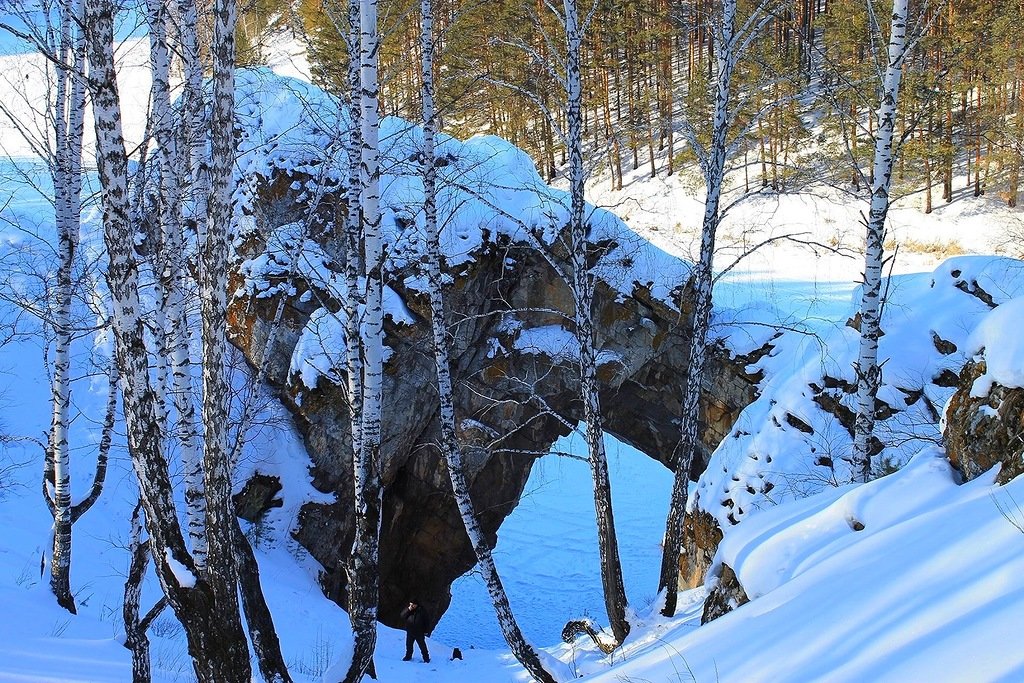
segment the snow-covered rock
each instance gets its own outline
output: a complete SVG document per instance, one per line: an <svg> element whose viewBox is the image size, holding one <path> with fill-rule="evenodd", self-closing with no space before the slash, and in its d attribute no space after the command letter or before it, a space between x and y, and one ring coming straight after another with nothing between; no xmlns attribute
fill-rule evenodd
<svg viewBox="0 0 1024 683"><path fill-rule="evenodd" d="M569 195L544 184L529 157L503 140L485 135L463 142L445 137L440 147L440 216L457 410L473 494L485 532L492 535L519 500L533 463L580 419L578 349L572 325L573 297L560 272L569 272L564 240ZM233 339L255 365L262 364L303 431L317 488L338 494L335 504L311 503L302 508L296 538L323 564L328 591L344 590L344 560L352 538L350 441L344 384L344 242L331 219L338 214L345 156L338 143L346 121L331 98L309 85L260 72L245 72L239 76L242 143L238 265L231 287L236 296L229 310ZM450 495L448 476L437 451L437 403L424 273L423 194L418 156L419 128L396 118L383 123L382 223L388 235L383 479L385 484L380 615L388 624L414 592L438 616L448 607L450 583L476 563ZM606 431L671 467L679 435L679 396L686 369L689 263L666 254L639 237L610 212L588 207L596 284L594 320ZM725 346L715 346L705 404L704 450L709 454L753 395L753 376L744 370L755 357L733 358ZM286 298L282 327L270 333L281 297ZM694 477L702 470L706 457L694 465Z"/></svg>
<svg viewBox="0 0 1024 683"><path fill-rule="evenodd" d="M960 465L965 474L972 477L1007 458L1019 463L1004 475L1004 481L1019 472L1021 443L1009 444L1018 420L998 416L1019 411L1018 391L998 387L1000 379L1012 386L1019 383L1022 341L1006 338L1005 329L1021 329L1024 322L1020 298L1024 291L1024 263L1013 258L966 256L949 259L931 272L889 278L879 359L882 364L882 385L878 393L874 469L878 475L899 468L921 449L942 440L941 415L960 385L964 396L953 400L950 419L956 422L957 435L949 435L952 457L977 463ZM742 412L729 435L715 451L690 503L691 511L709 514L725 535L751 515L792 499L797 499L853 481L850 463L856 387L857 322L853 316L858 295L849 304L850 321L809 320L798 329L779 329L768 341L770 349L747 369L761 375L759 398ZM717 537L706 520L689 536L683 565L690 585L698 584ZM755 325L730 321L731 311L718 310L730 344L762 343ZM985 347L995 360L993 372L985 364L963 367ZM972 390L987 397L967 399Z"/></svg>
<svg viewBox="0 0 1024 683"><path fill-rule="evenodd" d="M973 479L997 465L1001 467L997 481L1005 483L1024 472L1024 343L1022 335L1006 333L1024 329L1024 296L1000 304L983 319L969 339L967 352L975 355L960 374L959 386L946 407L944 437L950 460L966 479Z"/></svg>

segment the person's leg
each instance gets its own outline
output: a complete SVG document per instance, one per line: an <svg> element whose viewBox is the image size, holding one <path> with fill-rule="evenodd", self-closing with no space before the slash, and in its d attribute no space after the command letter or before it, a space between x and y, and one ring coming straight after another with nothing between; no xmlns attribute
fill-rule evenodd
<svg viewBox="0 0 1024 683"><path fill-rule="evenodd" d="M406 634L406 651L404 656L403 661L410 661L412 657L413 651L413 646L414 638L411 632L407 631Z"/></svg>
<svg viewBox="0 0 1024 683"><path fill-rule="evenodd" d="M425 642L425 638L423 634L420 634L416 640L419 646L424 663L425 662L430 662L429 653Z"/></svg>

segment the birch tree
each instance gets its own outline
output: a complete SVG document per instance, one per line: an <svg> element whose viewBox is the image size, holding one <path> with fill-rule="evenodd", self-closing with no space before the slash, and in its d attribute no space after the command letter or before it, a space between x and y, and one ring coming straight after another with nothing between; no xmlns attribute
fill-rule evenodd
<svg viewBox="0 0 1024 683"><path fill-rule="evenodd" d="M346 44L348 48L347 71L349 89L348 122L349 126L345 142L348 167L346 191L345 242L346 257L345 266L346 309L345 316L347 382L352 444L352 453L358 452L362 449L361 426L363 403L361 345L355 342L360 339L359 310L362 297L359 283L365 274L362 253L363 246L360 203L362 191L361 158L362 135L361 130L361 109L359 95L361 78L360 51L361 34L360 25L360 0L348 0Z"/></svg>
<svg viewBox="0 0 1024 683"><path fill-rule="evenodd" d="M76 608L70 585L72 506L68 431L70 424L71 390L70 386L71 308L74 287L73 270L80 237L81 193L81 166L84 124L85 90L82 78L84 71L84 40L79 26L81 4L65 2L60 5L58 12L60 25L59 60L56 64L56 99L53 106L53 122L55 137L55 154L52 168L59 261L53 322L55 338L51 390L52 414L48 457L53 469L52 483L53 541L49 583L59 605L75 614Z"/></svg>
<svg viewBox="0 0 1024 683"><path fill-rule="evenodd" d="M712 113L710 135L703 143L693 121L681 121L681 132L698 161L706 190L705 206L702 221L700 256L691 273L693 304L692 329L687 352L688 370L681 401L681 436L675 455L675 470L664 539L658 591L666 591L662 615L673 616L676 611L680 557L691 467L700 445L700 397L706 370L708 339L712 308L713 272L716 233L724 215L735 202L723 207L722 199L726 175L726 161L735 151L746 133L760 121L765 112L757 112L739 131L735 125L738 106L735 96L734 76L739 61L773 16L773 2L760 2L740 24L737 20L738 0L722 0L719 6L720 15L713 28L715 78L711 79Z"/></svg>
<svg viewBox="0 0 1024 683"><path fill-rule="evenodd" d="M597 8L594 2L585 17L581 17L577 0L563 0L562 14L551 4L546 5L564 30L565 60L559 64L524 42L516 40L501 40L525 53L534 65L544 69L547 76L561 85L566 97L564 119L551 110L544 99L514 83L485 78L507 87L532 101L544 115L548 124L568 150L569 164L570 204L568 231L568 247L571 273L566 271L546 253L546 260L569 286L573 298L575 335L580 348L580 380L588 458L592 475L600 560L600 570L607 614L616 642L621 643L629 633L630 627L625 615L627 606L616 535L600 405L592 311L595 285L589 262L591 248L585 216L585 189L586 171L583 161L583 74L581 55L584 36ZM545 34L545 45L554 45L553 41ZM534 19L542 32L540 18ZM538 244L543 253L545 246Z"/></svg>
<svg viewBox="0 0 1024 683"><path fill-rule="evenodd" d="M220 118L214 117L212 135L218 197L208 198L210 176L205 145L185 144L186 156L201 155L196 167L206 167L189 183L184 182L175 127L179 123L171 107L169 79L172 48L169 37L172 5L166 0L146 0L153 82L149 126L157 145L151 156L158 182L154 274L158 295L155 307L154 351L157 356L158 400L165 393L172 395L177 419L174 429L183 466L188 542L199 573L206 572L210 536L206 525L207 485L204 479L216 472L204 462L208 453L214 463L220 464L218 490L211 490L212 505L224 507L223 500L229 501L223 513L228 535L217 539L235 561L241 604L253 649L265 681L290 681L270 612L259 582L259 567L249 543L241 531L230 502L230 472L251 414L244 410L235 443L229 445L227 428L230 391L226 376L226 283L231 230L234 146L233 113L225 111ZM202 234L199 275L202 301L204 395L205 449L200 445L195 418L195 406L186 305L186 259L182 204L188 185L199 186L191 195L209 215L197 217L197 232ZM213 9L221 30L214 32L215 94L221 107L233 106L233 48L226 44L235 31L229 16L237 10L220 4ZM186 84L180 131L205 142L201 96L194 82ZM188 67L197 58L195 34L196 8L179 3L178 45ZM209 571L221 571L225 556ZM170 431L166 414L162 421L168 435ZM198 102L199 113L189 108ZM169 368L172 381L165 380Z"/></svg>
<svg viewBox="0 0 1024 683"><path fill-rule="evenodd" d="M432 0L420 0L421 93L423 138L421 156L424 197L423 212L426 237L426 265L439 404L441 447L457 506L493 604L500 629L514 656L535 679L544 683L554 683L553 677L544 668L535 650L526 640L516 621L488 545L479 524L465 472L461 446L457 436L447 331L442 286L440 235L437 206L437 162L435 146L437 123L434 95L434 60L436 44Z"/></svg>
<svg viewBox="0 0 1024 683"><path fill-rule="evenodd" d="M206 536L209 564L208 576L222 609L238 613L240 592L249 632L262 674L267 681L278 683L290 681L271 616L259 584L257 563L250 547L239 527L231 494L232 450L228 442L231 389L227 374L227 284L230 246L233 240L233 216L234 160L235 36L238 12L237 0L214 0L213 66L210 189L207 211L207 223L200 257L200 286L203 350L203 480L205 492Z"/></svg>
<svg viewBox="0 0 1024 683"><path fill-rule="evenodd" d="M80 283L74 270L81 265L79 254L82 205L82 161L86 103L85 52L81 0L63 0L55 4L55 13L38 13L26 8L12 8L11 13L25 25L21 29L0 21L0 28L24 41L47 60L50 84L42 130L18 118L7 103L0 103L1 112L47 165L53 189L56 270L45 301L29 303L21 296L14 297L14 303L39 318L52 333L51 355L51 424L44 450L43 497L53 517L49 583L59 605L73 613L77 612L70 582L73 524L93 505L103 488L111 439L116 398L117 370L112 366L106 371L110 386L93 483L85 499L73 501L69 435L72 418L72 343L85 332L75 321L72 308ZM39 276L49 282L48 274ZM31 94L25 93L27 103Z"/></svg>
<svg viewBox="0 0 1024 683"><path fill-rule="evenodd" d="M104 237L109 261L106 278L112 301L115 351L123 383L124 410L129 449L137 476L157 578L168 601L183 626L197 679L203 683L247 683L252 678L246 640L240 621L229 522L234 524L228 489L224 500L211 507L207 532L210 539L210 560L218 570L200 575L188 549L177 518L157 410L157 401L150 376L139 292L139 264L134 250L135 238L128 193L128 162L121 126L120 103L115 73L113 49L113 6L110 0L85 0L85 17L89 74L97 149L97 169L102 192ZM220 494L226 482L227 466L212 459L217 450L207 450L208 489ZM229 61L221 57L217 69L222 80L217 92L230 97L230 82L225 73ZM217 5L219 32L230 26L231 6ZM207 255L205 268L216 262L219 245L215 239L212 259ZM223 203L229 196L224 185L213 201ZM230 105L222 103L219 115L230 114ZM225 141L215 142L215 151L224 149ZM222 123L230 133L230 116ZM230 158L222 163L230 171Z"/></svg>
<svg viewBox="0 0 1024 683"><path fill-rule="evenodd" d="M237 572L233 554L235 517L231 496L231 470L228 455L227 420L230 410L230 388L226 373L227 338L226 333L228 253L232 229L232 188L234 153L234 86L235 50L234 35L237 18L236 0L214 0L213 65L211 123L211 168L206 233L201 244L199 280L201 305L203 352L202 356L204 449L203 465L207 520L206 533L210 569L208 575L218 577L211 584L215 598L223 607L237 615L239 610Z"/></svg>
<svg viewBox="0 0 1024 683"><path fill-rule="evenodd" d="M185 124L183 128L185 162L180 166L187 170L193 182L189 185L188 204L191 208L198 243L202 244L205 240L208 195L210 190L210 177L209 158L206 150L205 105L203 91L203 64L200 58L198 18L196 0L177 0L177 22L179 29L179 41L183 70L182 107Z"/></svg>
<svg viewBox="0 0 1024 683"><path fill-rule="evenodd" d="M593 481L595 513L598 534L601 575L606 609L615 639L621 645L631 629L625 615L627 604L614 524L611 491L600 406L592 312L594 293L594 282L588 263L589 244L584 214L585 171L582 157L583 134L581 48L585 26L579 14L577 0L563 0L566 49L567 137L569 160L570 201L569 238L570 242L571 286L574 303L574 319L580 351L581 390L589 460Z"/></svg>
<svg viewBox="0 0 1024 683"><path fill-rule="evenodd" d="M159 293L155 312L157 316L157 337L163 348L164 362L169 364L171 380L169 390L177 416L174 431L178 441L185 482L186 523L189 543L197 566L202 570L206 565L205 502L201 446L196 423L195 396L191 366L189 330L186 314L185 277L186 269L182 208L184 195L175 114L171 107L170 73L172 52L168 29L171 22L171 9L165 0L146 0L152 73L151 126L156 143L155 160L158 167L160 191L158 253L154 269ZM178 29L179 47L184 55L193 47L187 37L194 28L184 21ZM185 99L184 116L188 125L192 122L190 93ZM187 124L185 130L193 132Z"/></svg>
<svg viewBox="0 0 1024 683"><path fill-rule="evenodd" d="M881 285L884 256L885 224L888 209L893 170L898 151L895 133L900 90L904 63L913 41L908 40L908 0L895 0L892 10L885 71L881 83L880 98L876 114L877 130L875 137L870 207L866 222L865 266L860 309L860 341L855 370L857 378L857 412L854 427L854 475L859 481L866 482L871 478L871 450L875 419L875 402L881 379L881 369L878 362L878 343L881 333L882 292ZM874 35L881 36L882 32L876 13L872 9L872 0L868 0L871 28Z"/></svg>
<svg viewBox="0 0 1024 683"><path fill-rule="evenodd" d="M348 569L348 610L355 638L352 661L344 680L348 683L357 683L371 666L375 647L379 577L379 544L382 500L381 471L381 425L383 381L383 287L384 265L381 232L379 173L378 52L377 0L360 0L360 80L359 84L361 189L359 205L362 215L363 267L365 274L365 300L360 336L362 382L358 449L353 450L355 533Z"/></svg>
<svg viewBox="0 0 1024 683"><path fill-rule="evenodd" d="M132 652L132 683L151 683L150 643L147 632L149 627L167 605L166 597L161 597L144 615L140 616L141 591L150 557L148 541L144 539L143 512L141 502L136 505L132 515L129 548L129 567L125 587L122 612L125 629L125 647Z"/></svg>

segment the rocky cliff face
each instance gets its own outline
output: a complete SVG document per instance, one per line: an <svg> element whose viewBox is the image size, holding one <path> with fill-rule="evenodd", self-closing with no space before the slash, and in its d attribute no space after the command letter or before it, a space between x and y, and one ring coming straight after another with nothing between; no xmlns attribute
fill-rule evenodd
<svg viewBox="0 0 1024 683"><path fill-rule="evenodd" d="M970 361L960 374L960 383L946 410L944 435L948 457L953 465L967 481L975 478L998 464L1000 469L997 481L1004 484L1024 472L1024 389L1006 387L994 382L983 396L972 396L975 383L986 374L986 362L982 359Z"/></svg>
<svg viewBox="0 0 1024 683"><path fill-rule="evenodd" d="M581 417L576 346L571 333L572 301L570 291L551 264L565 265L556 245L548 258L538 252L537 245L499 235L485 239L469 258L447 271L451 282L446 290L460 435L466 450L472 493L484 529L494 540L501 522L515 508L534 462ZM384 505L381 550L380 616L390 624L413 593L437 616L448 607L450 582L470 569L475 561L451 496L447 472L437 447L438 430L428 303L415 287L417 263L409 263L391 273L391 286L405 310L386 319L386 343L392 352L386 364L383 453ZM255 367L264 366L267 379L293 413L307 445L315 487L338 496L334 505L308 504L302 509L294 535L324 567L323 585L330 595L344 601L344 562L352 541L351 462L347 408L342 384L321 373L312 386L296 369L297 348L306 343L312 320L339 307L330 289L282 270L254 290L245 272L235 274L232 289L241 293L230 305L231 338ZM652 295L649 287L635 284L628 293L599 279L594 310L606 430L671 468L678 436L679 392L683 384L689 308L682 288L672 305ZM737 414L754 396L754 379L744 372L747 361L715 349L704 404L703 442L708 453L729 430ZM283 219L301 213L301 204L287 189L289 181L269 185L265 199ZM329 231L314 229L326 269L337 271L343 250ZM271 250L267 238L251 234L239 255L264 261ZM281 297L285 297L280 323L272 332ZM600 248L605 255L619 246L605 241ZM692 476L698 475L706 465L695 461Z"/></svg>

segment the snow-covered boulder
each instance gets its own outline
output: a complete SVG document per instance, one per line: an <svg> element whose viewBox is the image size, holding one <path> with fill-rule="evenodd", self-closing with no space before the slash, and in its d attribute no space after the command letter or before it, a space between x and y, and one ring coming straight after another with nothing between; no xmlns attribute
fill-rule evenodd
<svg viewBox="0 0 1024 683"><path fill-rule="evenodd" d="M545 185L527 156L501 139L480 136L464 142L445 137L439 147L441 236L456 407L472 493L486 534L493 535L518 502L533 463L580 418L578 348L572 328L573 298L558 270L569 272L564 238L569 202L568 194ZM345 244L332 220L343 213L341 191L345 156L336 141L346 125L333 100L312 86L254 71L240 75L239 111L242 145L238 259L229 314L233 339L254 365L261 367L295 417L310 456L315 487L338 498L334 504L310 503L302 509L293 535L323 565L325 590L342 598L344 590L344 563L352 539L351 458L344 376L344 291L340 276ZM414 593L437 616L448 606L450 582L471 568L475 560L453 501L438 443L437 401L423 263L423 195L417 151L420 129L391 117L382 122L382 210L387 252L385 401L382 452L385 489L381 546L380 615L389 624ZM689 308L685 287L691 265L664 253L636 235L609 211L587 207L596 280L594 322L606 430L671 467L679 434L680 391L684 381ZM745 370L755 357L734 358L722 345L714 348L704 406L704 447L710 453L754 394L754 376ZM706 458L694 464L693 477L702 471ZM281 324L272 330L282 297Z"/></svg>
<svg viewBox="0 0 1024 683"><path fill-rule="evenodd" d="M1024 296L1002 304L985 317L971 337L969 351L976 354L960 374L960 382L946 409L944 435L949 459L966 480L974 479L998 464L1001 468L998 477L999 483L1005 483L1024 472L1024 337L1019 333L1024 327Z"/></svg>

